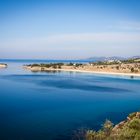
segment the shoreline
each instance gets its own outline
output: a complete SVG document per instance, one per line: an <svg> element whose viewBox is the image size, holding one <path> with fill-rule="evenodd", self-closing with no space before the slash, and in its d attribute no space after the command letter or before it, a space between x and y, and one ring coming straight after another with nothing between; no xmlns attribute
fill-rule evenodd
<svg viewBox="0 0 140 140"><path fill-rule="evenodd" d="M7 68L7 64L0 63L0 69Z"/></svg>
<svg viewBox="0 0 140 140"><path fill-rule="evenodd" d="M140 74L132 73L122 73L112 72L108 72L94 71L80 70L64 69L56 69L56 72L58 70L59 71L63 71L72 72L76 72L87 73L98 74L111 75L118 75L127 76L131 76L140 77Z"/></svg>
<svg viewBox="0 0 140 140"><path fill-rule="evenodd" d="M109 75L124 76L130 76L131 77L132 75L132 79L134 77L140 77L140 73L136 74L137 73L124 73L118 72L120 73L114 72L107 72L103 71L105 72L101 71L92 71L88 70L90 71L86 70L80 70L76 69L78 70L74 69L57 69L59 68L55 69L49 68L44 70L38 69L32 69L31 67L25 66L27 67L24 66L25 69L30 70L34 72L38 72L53 71L57 71L72 72L76 72L85 73L98 74Z"/></svg>

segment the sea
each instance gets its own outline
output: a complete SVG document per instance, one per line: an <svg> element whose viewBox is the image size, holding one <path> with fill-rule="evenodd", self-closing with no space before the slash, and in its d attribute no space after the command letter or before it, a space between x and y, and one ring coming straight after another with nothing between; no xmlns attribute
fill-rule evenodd
<svg viewBox="0 0 140 140"><path fill-rule="evenodd" d="M140 78L135 77L112 75L94 74L90 73L70 72L32 72L28 70L23 69L23 65L37 63L47 63L62 62L66 63L71 62L84 63L88 63L88 61L78 60L66 60L68 61L60 60L18 60L0 60L0 63L7 63L8 67L5 69L0 69L0 140L78 140L79 135L82 135L82 132L89 129L98 130L101 128L106 119L113 121L114 125L125 119L129 113L140 111Z"/></svg>

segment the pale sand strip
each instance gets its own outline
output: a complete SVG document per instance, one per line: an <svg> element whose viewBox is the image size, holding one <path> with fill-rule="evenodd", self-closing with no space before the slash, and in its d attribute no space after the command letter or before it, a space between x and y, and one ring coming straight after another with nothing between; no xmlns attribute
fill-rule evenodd
<svg viewBox="0 0 140 140"><path fill-rule="evenodd" d="M106 72L92 71L80 70L66 69L48 69L50 70L63 71L72 72L76 72L87 73L100 74L112 75L116 75L127 76L133 76L140 77L140 74L132 73L122 73L110 72Z"/></svg>

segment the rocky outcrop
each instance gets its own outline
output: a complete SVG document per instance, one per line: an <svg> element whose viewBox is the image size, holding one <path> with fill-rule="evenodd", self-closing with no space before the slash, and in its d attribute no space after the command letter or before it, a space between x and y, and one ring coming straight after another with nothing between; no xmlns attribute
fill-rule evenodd
<svg viewBox="0 0 140 140"><path fill-rule="evenodd" d="M115 139L118 140L125 140L130 139L128 140L133 140L137 139L136 140L140 139L140 112L137 112L130 114L125 121L123 121L113 127L112 131L110 135L110 137Z"/></svg>
<svg viewBox="0 0 140 140"><path fill-rule="evenodd" d="M110 121L106 121L104 125L103 124L103 128L98 131L97 132L93 130L89 130L87 131L85 136L85 140L140 140L140 112L134 112L136 113L131 113L127 118L127 119L121 122L113 127L112 123Z"/></svg>

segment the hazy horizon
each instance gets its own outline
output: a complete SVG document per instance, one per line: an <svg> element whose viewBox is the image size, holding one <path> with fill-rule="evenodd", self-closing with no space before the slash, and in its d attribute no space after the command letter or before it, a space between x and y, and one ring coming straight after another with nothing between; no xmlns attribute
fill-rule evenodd
<svg viewBox="0 0 140 140"><path fill-rule="evenodd" d="M0 60L67 60L65 61L70 60L90 60L91 58L91 61L94 57L96 59L101 58L105 58L103 57L107 58L116 57L120 58L118 57L123 58L127 58L125 59L129 58L127 59L135 57L138 58L140 58L140 55L136 55L134 56L126 56L128 57L120 56L93 56L85 58L73 59L57 59L53 58L55 59L51 58L53 59L45 58L0 58Z"/></svg>
<svg viewBox="0 0 140 140"><path fill-rule="evenodd" d="M140 1L136 0L93 0L94 1L88 0L44 0L1 0L0 3L0 59L60 59L64 60L65 59L69 60L76 59L84 59L92 57L101 57L103 56L108 57L115 56L128 57L140 55Z"/></svg>

